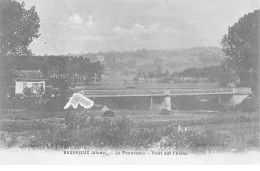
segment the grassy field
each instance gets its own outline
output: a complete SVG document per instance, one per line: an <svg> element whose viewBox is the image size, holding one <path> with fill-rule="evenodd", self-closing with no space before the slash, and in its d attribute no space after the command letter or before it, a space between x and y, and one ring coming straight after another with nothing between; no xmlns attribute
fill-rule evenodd
<svg viewBox="0 0 260 171"><path fill-rule="evenodd" d="M115 117L105 118L101 111L77 110L71 112L69 116L64 112L44 113L40 111L2 111L0 117L0 148L7 148L17 147L24 148L49 148L54 149L74 147L75 148L85 147L110 148L135 148L139 149L160 148L172 148L195 152L218 151L243 151L251 149L259 149L260 134L259 133L259 117L254 113L226 113L199 111L175 111L170 115L160 115L156 112L144 111L120 110L115 112Z"/></svg>

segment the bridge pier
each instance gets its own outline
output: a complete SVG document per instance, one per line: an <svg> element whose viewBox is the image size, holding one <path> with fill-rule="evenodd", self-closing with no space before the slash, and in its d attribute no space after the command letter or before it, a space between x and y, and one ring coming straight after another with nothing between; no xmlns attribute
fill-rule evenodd
<svg viewBox="0 0 260 171"><path fill-rule="evenodd" d="M171 111L171 97L170 96L166 96L164 99L165 107L167 110Z"/></svg>
<svg viewBox="0 0 260 171"><path fill-rule="evenodd" d="M150 112L152 112L153 108L153 97L151 95L150 108Z"/></svg>
<svg viewBox="0 0 260 171"><path fill-rule="evenodd" d="M219 96L219 104L224 106L225 107L235 106L238 105L244 101L242 100L244 100L250 95L226 95L228 96L222 95L224 96Z"/></svg>
<svg viewBox="0 0 260 171"><path fill-rule="evenodd" d="M160 96L159 98L161 99L159 102L158 99L159 101L158 96L156 99L156 97L152 97L151 95L150 100L150 111L152 112L154 110L159 110L164 109L162 108L169 110L170 112L171 108L171 97L167 95L167 97L166 95L163 99L163 101Z"/></svg>
<svg viewBox="0 0 260 171"><path fill-rule="evenodd" d="M232 101L232 105L235 106L239 104L245 100L249 95L233 95L231 101Z"/></svg>

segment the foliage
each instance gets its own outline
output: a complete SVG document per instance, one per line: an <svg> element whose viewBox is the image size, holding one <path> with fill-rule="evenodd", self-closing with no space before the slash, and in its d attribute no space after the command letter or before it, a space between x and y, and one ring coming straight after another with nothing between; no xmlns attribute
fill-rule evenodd
<svg viewBox="0 0 260 171"><path fill-rule="evenodd" d="M29 44L36 38L40 36L38 33L40 26L39 24L40 20L36 11L34 6L27 10L26 11L24 2L20 3L13 0L1 0L0 3L0 54L5 56L8 55L20 55L18 56L27 55L31 55L31 51L28 48Z"/></svg>
<svg viewBox="0 0 260 171"><path fill-rule="evenodd" d="M170 115L170 111L164 108L160 110L159 115Z"/></svg>
<svg viewBox="0 0 260 171"><path fill-rule="evenodd" d="M65 120L61 119L56 120L52 119L37 119L37 120L18 118L15 120L5 120L1 121L0 145L8 147L13 147L17 146L22 147L35 147L59 149L63 148L100 147L116 148L155 149L178 149L186 151L198 152L230 151L233 149L239 149L242 144L238 143L239 137L231 132L224 130L215 130L209 127L199 126L195 126L198 124L200 125L222 123L230 123L234 122L239 123L257 121L253 118L246 120L235 115L232 117L222 117L218 119L208 120L196 120L188 122L184 121L158 122L145 122L135 123L125 117L114 119L103 118L101 119L97 119L93 116L87 115L86 111L70 111L65 115ZM259 132L256 132L245 137L246 146L259 148Z"/></svg>
<svg viewBox="0 0 260 171"><path fill-rule="evenodd" d="M222 43L224 53L229 57L228 60L229 67L233 68L236 72L240 79L242 85L245 86L251 85L253 89L257 87L258 74L259 64L259 37L255 35L259 35L259 10L257 10L252 13L249 13L240 18L233 26L228 28L228 32L223 38L221 43Z"/></svg>
<svg viewBox="0 0 260 171"><path fill-rule="evenodd" d="M138 78L137 76L133 78L134 83L136 83L137 84L139 79Z"/></svg>
<svg viewBox="0 0 260 171"><path fill-rule="evenodd" d="M103 115L105 117L114 117L114 112L111 110L106 110Z"/></svg>
<svg viewBox="0 0 260 171"><path fill-rule="evenodd" d="M37 95L39 96L43 96L45 94L45 90L44 90L43 86L39 86L41 87L37 89Z"/></svg>
<svg viewBox="0 0 260 171"><path fill-rule="evenodd" d="M23 89L23 94L27 97L32 97L30 96L34 95L32 88L28 87L27 87Z"/></svg>
<svg viewBox="0 0 260 171"><path fill-rule="evenodd" d="M134 79L142 78L146 80L148 82L152 79L158 79L162 78L167 77L169 76L169 72L167 69L164 74L163 71L161 70L163 70L162 66L157 64L155 69L149 69L147 70L146 68L138 69L136 73L136 77Z"/></svg>
<svg viewBox="0 0 260 171"><path fill-rule="evenodd" d="M231 133L227 132L215 132L209 129L206 129L202 127L194 127L196 128L181 126L183 125L177 125L179 126L173 128L173 132L172 130L171 133L166 136L162 137L158 143L156 143L154 148L158 147L165 148L188 150L194 152L198 153L199 152L206 152L225 149L226 150L230 149L230 145L235 141L235 139L229 140L230 138L229 137ZM231 137L234 138L233 134Z"/></svg>
<svg viewBox="0 0 260 171"><path fill-rule="evenodd" d="M88 58L67 56L9 56L9 57L1 61L1 65L3 65L3 69L1 66L1 71L3 71L1 78L5 82L10 82L9 85L11 84L10 80L14 77L12 74L12 70L23 70L21 69L30 70L41 70L44 75L47 79L47 84L50 84L55 87L60 87L66 86L72 87L76 85L97 84L101 81L102 66L100 62L91 62Z"/></svg>
<svg viewBox="0 0 260 171"><path fill-rule="evenodd" d="M171 79L171 77L164 77L159 80L158 79L158 83L169 83Z"/></svg>
<svg viewBox="0 0 260 171"><path fill-rule="evenodd" d="M226 61L223 61L221 64L220 68L219 77L219 85L222 86L226 86L230 83L237 83L237 81L236 77L232 72L232 71L228 66Z"/></svg>
<svg viewBox="0 0 260 171"><path fill-rule="evenodd" d="M68 101L68 97L65 95L60 95L52 98L48 98L46 102L47 103L42 104L41 107L44 112L48 112L63 111L64 109L64 107Z"/></svg>
<svg viewBox="0 0 260 171"><path fill-rule="evenodd" d="M201 82L216 83L218 82L220 86L226 86L230 83L235 83L237 80L233 73L232 75L231 69L227 66L227 62L225 60L223 61L222 61L220 65L215 65L199 68L196 67L188 68L182 71L178 72L174 72L172 75L172 77L182 78L183 77L194 78L196 81Z"/></svg>
<svg viewBox="0 0 260 171"><path fill-rule="evenodd" d="M250 135L246 137L246 140L247 144L248 144L252 147L259 147L260 145L260 132L256 132L256 133Z"/></svg>

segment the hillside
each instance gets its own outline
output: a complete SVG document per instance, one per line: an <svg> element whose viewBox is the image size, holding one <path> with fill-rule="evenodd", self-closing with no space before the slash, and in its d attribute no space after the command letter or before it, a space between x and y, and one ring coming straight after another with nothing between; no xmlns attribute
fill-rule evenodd
<svg viewBox="0 0 260 171"><path fill-rule="evenodd" d="M221 50L221 48L215 47L197 47L195 48L180 49L162 50L154 50L142 49L134 51L127 51L119 52L115 51L83 54L75 54L72 56L81 56L89 58L92 60L100 60L105 66L105 73L104 78L109 77L115 77L121 79L133 78L139 68L140 69L147 70L156 68L157 65L161 65L163 70L167 70L171 73L177 71L181 71L187 68L194 67L202 67L219 64L225 58L224 54Z"/></svg>

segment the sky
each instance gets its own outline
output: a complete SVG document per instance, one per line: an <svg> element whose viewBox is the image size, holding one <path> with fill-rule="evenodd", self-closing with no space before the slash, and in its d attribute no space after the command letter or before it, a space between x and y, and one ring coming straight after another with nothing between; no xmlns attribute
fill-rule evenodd
<svg viewBox="0 0 260 171"><path fill-rule="evenodd" d="M125 51L140 49L144 48L149 49L168 49L187 48L203 46L208 46L221 47L220 43L224 34L227 34L228 27L233 25L239 18L248 13L260 8L260 0L17 0L21 2L24 1L27 9L34 5L40 18L40 37L34 40L30 46L34 54L38 55L51 54L55 55L72 53L70 54L91 53L109 51Z"/></svg>

